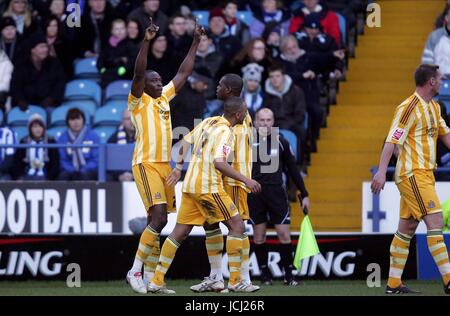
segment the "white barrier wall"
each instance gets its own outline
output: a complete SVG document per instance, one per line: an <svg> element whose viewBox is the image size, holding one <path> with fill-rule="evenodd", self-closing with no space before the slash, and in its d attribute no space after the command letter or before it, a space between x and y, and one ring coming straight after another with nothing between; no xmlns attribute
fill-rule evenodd
<svg viewBox="0 0 450 316"><path fill-rule="evenodd" d="M384 189L380 194L379 210L386 212L386 218L381 220L380 221L380 233L395 233L397 229L399 217L400 194L394 182L386 182ZM362 229L363 233L368 233L373 232L372 227L373 223L371 218L369 220L368 213L372 211L372 195L370 187L371 183L369 182L364 182L362 189L363 198L362 199ZM441 203L450 197L450 182L437 182L436 187L437 193ZM423 222L419 224L417 232L426 233L426 227Z"/></svg>

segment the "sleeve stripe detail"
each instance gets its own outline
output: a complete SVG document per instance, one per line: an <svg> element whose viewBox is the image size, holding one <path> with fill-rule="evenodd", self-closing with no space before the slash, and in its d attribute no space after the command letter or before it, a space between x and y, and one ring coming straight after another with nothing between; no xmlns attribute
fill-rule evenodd
<svg viewBox="0 0 450 316"><path fill-rule="evenodd" d="M412 101L411 101L406 110L403 114L400 120L400 123L404 125L406 125L408 121L409 117L419 100L415 95Z"/></svg>

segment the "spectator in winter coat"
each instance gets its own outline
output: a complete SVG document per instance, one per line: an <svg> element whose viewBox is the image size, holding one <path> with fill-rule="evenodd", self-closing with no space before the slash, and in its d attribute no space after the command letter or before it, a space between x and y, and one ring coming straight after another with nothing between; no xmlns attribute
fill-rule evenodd
<svg viewBox="0 0 450 316"><path fill-rule="evenodd" d="M283 9L282 8L282 2L279 0L262 0L260 9L254 12L254 18L250 27L250 33L252 38L257 37L262 37L265 29L266 25L271 22L276 22L280 27L282 36L288 34L289 25L291 16L289 12Z"/></svg>

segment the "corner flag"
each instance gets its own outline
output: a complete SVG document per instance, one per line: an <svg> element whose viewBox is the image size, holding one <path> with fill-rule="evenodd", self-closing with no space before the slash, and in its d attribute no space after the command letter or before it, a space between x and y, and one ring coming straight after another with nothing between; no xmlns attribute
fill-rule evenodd
<svg viewBox="0 0 450 316"><path fill-rule="evenodd" d="M294 260L293 264L299 272L301 268L301 260L308 257L313 256L320 253L315 237L310 220L308 215L305 215L300 228L300 237L297 246Z"/></svg>

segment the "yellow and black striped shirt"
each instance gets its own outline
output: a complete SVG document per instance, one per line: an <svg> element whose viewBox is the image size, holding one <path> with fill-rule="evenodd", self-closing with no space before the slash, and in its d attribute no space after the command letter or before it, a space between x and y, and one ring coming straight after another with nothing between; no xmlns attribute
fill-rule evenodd
<svg viewBox="0 0 450 316"><path fill-rule="evenodd" d="M426 170L433 170L436 166L436 144L438 136L444 135L450 132L441 116L439 104L433 100L428 103L423 100L416 92L397 107L386 142L392 143L399 146L399 154L396 167L395 176L396 184L410 177L414 171L419 169Z"/></svg>

